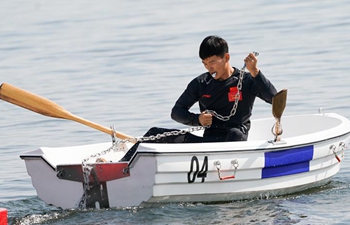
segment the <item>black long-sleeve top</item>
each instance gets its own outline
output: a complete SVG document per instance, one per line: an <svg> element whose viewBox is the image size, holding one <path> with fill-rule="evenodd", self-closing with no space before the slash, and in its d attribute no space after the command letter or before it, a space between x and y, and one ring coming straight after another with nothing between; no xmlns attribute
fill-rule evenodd
<svg viewBox="0 0 350 225"><path fill-rule="evenodd" d="M176 102L171 113L171 118L176 121L183 124L193 126L200 126L199 119L200 113L196 114L189 111L190 108L197 102L199 102L199 107L201 112L208 110L213 110L222 116L226 116L230 115L232 109L235 101L235 96L237 92L237 87L240 71L240 70L234 67L234 73L227 79L222 81L216 80L207 72L200 75L192 80ZM222 121L213 116L213 120L211 128L230 127L235 127L238 125L244 125L249 131L250 127L250 118L255 98L258 97L270 104L272 103L272 98L277 92L272 83L259 71L258 75L254 78L250 73L245 72L243 77L242 88L240 94L240 98L236 112L228 121Z"/></svg>

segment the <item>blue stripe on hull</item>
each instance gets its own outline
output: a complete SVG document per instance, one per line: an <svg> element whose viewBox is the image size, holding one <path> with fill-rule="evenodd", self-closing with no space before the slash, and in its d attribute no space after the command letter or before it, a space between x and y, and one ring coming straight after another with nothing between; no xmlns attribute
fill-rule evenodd
<svg viewBox="0 0 350 225"><path fill-rule="evenodd" d="M270 152L265 152L265 166L262 170L262 178L266 178L282 176L300 173L309 171L310 165L309 163L312 159L314 150L313 146L306 146L304 147L296 148L287 150Z"/></svg>

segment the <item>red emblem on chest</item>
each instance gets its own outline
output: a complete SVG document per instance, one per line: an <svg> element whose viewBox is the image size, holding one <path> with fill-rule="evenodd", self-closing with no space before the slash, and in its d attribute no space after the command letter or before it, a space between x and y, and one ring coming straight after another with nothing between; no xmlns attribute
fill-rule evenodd
<svg viewBox="0 0 350 225"><path fill-rule="evenodd" d="M238 92L238 88L236 87L232 87L229 89L228 98L229 102L231 102L235 101L237 92ZM240 93L239 100L242 100L242 93L240 90Z"/></svg>

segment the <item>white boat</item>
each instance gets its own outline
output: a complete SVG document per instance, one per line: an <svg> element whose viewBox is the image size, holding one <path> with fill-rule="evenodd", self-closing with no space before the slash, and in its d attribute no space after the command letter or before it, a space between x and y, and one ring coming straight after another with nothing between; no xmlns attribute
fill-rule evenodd
<svg viewBox="0 0 350 225"><path fill-rule="evenodd" d="M165 144L161 143L144 143L133 145L130 141L134 140L131 136L115 131L74 115L52 101L3 82L0 87L0 99L47 116L75 121L124 140L112 143L103 143L80 146L51 148L42 147L37 150L24 153L20 157L25 160L28 173L37 192L38 197L47 203L65 209L81 207L98 208L140 206L173 202L216 202L268 197L289 194L325 184L338 172L350 139L350 120L335 113L322 113L306 115L284 116L283 121L283 136L281 136L281 117L286 104L287 90L282 90L273 97L272 104L273 118L253 119L247 142L190 143Z"/></svg>
<svg viewBox="0 0 350 225"><path fill-rule="evenodd" d="M37 150L24 153L20 157L25 160L26 167L39 198L48 203L64 209L82 207L103 208L114 207L143 206L158 203L181 202L224 202L245 199L271 197L293 193L325 184L339 171L345 152L349 145L350 131L350 121L343 116L333 113L320 113L316 114L288 116L283 117L283 134L280 140L276 141L270 131L275 122L274 118L269 118L252 120L248 141L244 142L235 142L175 144L142 143L136 148L129 149L133 143L121 143L124 147L117 150L110 150L111 142L80 146L51 148L42 147ZM102 157L108 162L96 162L96 159Z"/></svg>

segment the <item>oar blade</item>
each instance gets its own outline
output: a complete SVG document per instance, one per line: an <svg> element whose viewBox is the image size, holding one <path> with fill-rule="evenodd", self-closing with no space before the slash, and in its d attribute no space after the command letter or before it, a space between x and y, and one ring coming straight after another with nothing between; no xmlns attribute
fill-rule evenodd
<svg viewBox="0 0 350 225"><path fill-rule="evenodd" d="M283 89L277 93L276 94L273 98L272 103L272 111L273 115L276 119L280 120L281 117L286 106L287 93L287 89Z"/></svg>
<svg viewBox="0 0 350 225"><path fill-rule="evenodd" d="M85 125L111 135L113 134L113 130L110 129L95 123L74 115L65 109L54 102L50 100L37 95L27 91L21 89L7 83L0 84L0 99L32 111L46 116L63 119L71 120ZM132 139L133 137L120 132L114 131L115 135L119 138L124 139Z"/></svg>
<svg viewBox="0 0 350 225"><path fill-rule="evenodd" d="M21 89L7 83L3 83L0 87L0 99L24 108L38 113L47 116L58 118L67 118L70 114L69 112L60 106L49 100L45 98L41 97L37 95Z"/></svg>
<svg viewBox="0 0 350 225"><path fill-rule="evenodd" d="M70 114L69 112L60 106L53 102L45 98L39 96L30 92L23 90L12 85L7 83L3 83L0 87L0 99L5 101L41 114L47 116L64 119Z"/></svg>

